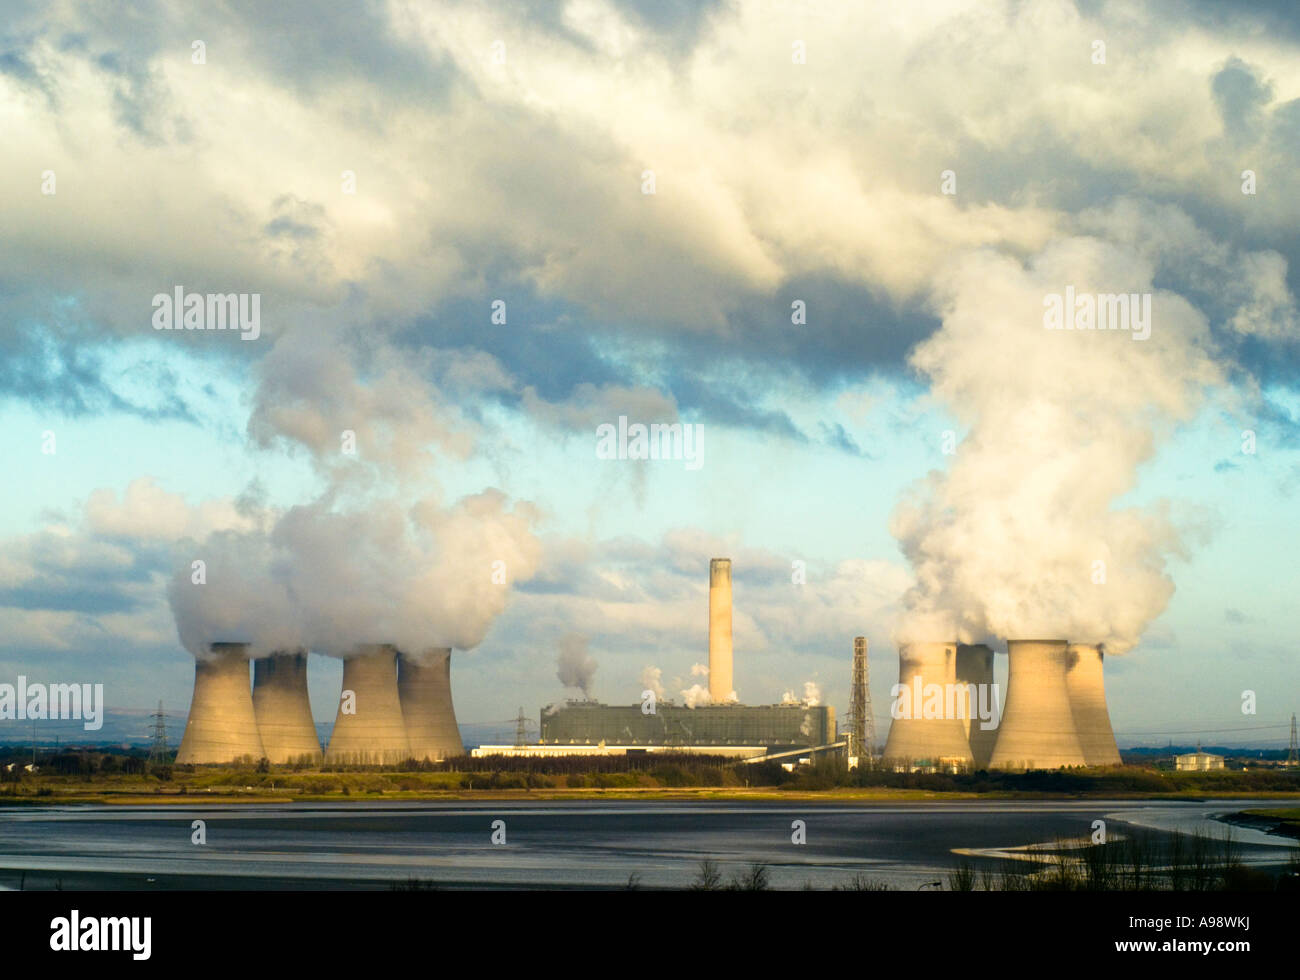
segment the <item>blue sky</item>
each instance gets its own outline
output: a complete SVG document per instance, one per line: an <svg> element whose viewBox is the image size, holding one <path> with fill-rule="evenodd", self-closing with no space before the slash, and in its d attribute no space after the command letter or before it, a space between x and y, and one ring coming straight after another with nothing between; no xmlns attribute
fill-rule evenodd
<svg viewBox="0 0 1300 980"><path fill-rule="evenodd" d="M218 21L160 1L118 20L76 6L20 4L0 36L0 87L13 149L0 164L0 452L11 464L0 514L0 674L105 682L110 708L186 707L195 643L223 631L311 646L315 714L330 721L340 673L333 645L379 639L460 647L452 667L461 721L498 721L566 696L554 664L562 636L581 635L598 664L592 692L610 703L636 700L650 666L674 696L706 657L707 558L731 555L736 583L736 685L744 701L771 702L811 681L844 712L852 635L868 635L878 730L883 737L899 638L940 627L998 643L1047 619L1071 640L1107 641L1109 702L1121 744L1223 739L1279 746L1300 681L1291 638L1300 417L1295 271L1300 260L1300 36L1272 6L1052 3L1032 15L1020 5L929 1L881 18L814 4L647 4L573 0L560 4L369 3L344 24L297 5L231 5ZM1065 285L1155 294L1152 339L1045 335L1037 300ZM151 329L151 298L175 288L261 295L260 335ZM702 425L705 464L597 460L595 427L618 418ZM1101 541L1115 574L1103 590L1072 581ZM210 558L215 578L203 593L184 589L194 556ZM482 573L498 557L511 567L505 589ZM1241 715L1242 691L1259 692L1258 716ZM342 432L357 433L358 455L340 452ZM807 584L791 583L793 561L807 562Z"/></svg>

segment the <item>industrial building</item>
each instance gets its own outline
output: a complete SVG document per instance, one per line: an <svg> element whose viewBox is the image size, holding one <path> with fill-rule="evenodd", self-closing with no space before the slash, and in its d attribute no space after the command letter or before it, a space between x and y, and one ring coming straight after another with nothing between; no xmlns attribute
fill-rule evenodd
<svg viewBox="0 0 1300 980"><path fill-rule="evenodd" d="M659 702L652 713L644 713L641 705L617 706L588 701L570 701L542 709L540 723L541 743L548 746L614 744L628 746L706 747L763 746L774 750L828 745L836 740L834 709L829 706L810 706L802 704L744 705L711 705L692 708L667 702Z"/></svg>
<svg viewBox="0 0 1300 980"><path fill-rule="evenodd" d="M1176 771L1201 771L1220 770L1225 768L1225 756L1204 752L1199 749L1194 753L1179 754L1175 756Z"/></svg>
<svg viewBox="0 0 1300 980"><path fill-rule="evenodd" d="M708 605L709 703L690 707L661 698L653 705L607 705L593 701L573 700L541 709L539 744L481 747L477 754L554 755L621 754L632 752L689 751L748 759L798 750L827 749L838 740L833 707L798 702L751 706L738 703L733 674L731 559L717 558L710 560Z"/></svg>
<svg viewBox="0 0 1300 980"><path fill-rule="evenodd" d="M766 756L770 750L765 746L735 746L619 745L599 743L594 745L560 745L538 744L522 745L486 744L471 750L470 755L474 758L501 756L521 758L595 757L657 754L715 756L739 760L748 760Z"/></svg>

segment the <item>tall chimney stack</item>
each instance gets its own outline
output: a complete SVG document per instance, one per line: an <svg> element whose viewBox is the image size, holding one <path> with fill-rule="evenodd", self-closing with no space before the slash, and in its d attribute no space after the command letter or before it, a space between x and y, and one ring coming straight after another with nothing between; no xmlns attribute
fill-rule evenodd
<svg viewBox="0 0 1300 980"><path fill-rule="evenodd" d="M731 560L726 558L715 558L710 561L709 618L709 691L712 703L723 703L733 700L732 599L731 578Z"/></svg>
<svg viewBox="0 0 1300 980"><path fill-rule="evenodd" d="M303 651L293 652L277 652L254 661L252 699L258 726L268 762L279 765L298 763L319 765L322 759L321 746L312 715L307 682L307 654Z"/></svg>
<svg viewBox="0 0 1300 980"><path fill-rule="evenodd" d="M188 720L176 760L177 764L217 764L241 761L257 761L264 756L250 690L248 648L246 643L211 643L208 656L195 659L195 682Z"/></svg>

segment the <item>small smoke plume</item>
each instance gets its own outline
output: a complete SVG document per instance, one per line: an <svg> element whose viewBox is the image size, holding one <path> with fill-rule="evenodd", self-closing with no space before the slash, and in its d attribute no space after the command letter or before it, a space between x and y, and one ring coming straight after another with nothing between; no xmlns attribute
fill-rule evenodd
<svg viewBox="0 0 1300 980"><path fill-rule="evenodd" d="M649 690L654 693L656 700L664 700L665 690L662 681L662 670L652 665L646 665L640 676L640 680L643 690Z"/></svg>
<svg viewBox="0 0 1300 980"><path fill-rule="evenodd" d="M1106 645L1108 652L1123 652L1136 644L1147 624L1163 610L1173 592L1165 557L1182 552L1178 534L1164 506L1120 506L1117 501L1136 486L1138 469L1178 424L1191 418L1219 372L1209 353L1208 323L1183 297L1153 288L1153 266L1141 255L1090 237L1056 242L1025 268L1016 260L981 252L955 263L938 290L943 326L913 352L911 363L930 380L932 393L967 431L945 471L929 473L900 503L890 525L916 575L896 638L901 642L922 640L977 641L987 637L1057 637ZM1045 329L1046 297L1064 293L1068 285L1075 294L1151 294L1150 336L1138 340L1138 331Z"/></svg>
<svg viewBox="0 0 1300 980"><path fill-rule="evenodd" d="M707 677L709 673L709 669L707 665L697 663L692 665L691 670L691 675Z"/></svg>
<svg viewBox="0 0 1300 980"><path fill-rule="evenodd" d="M575 688L581 691L584 698L589 698L591 685L598 666L596 661L588 654L588 639L580 634L570 633L562 637L559 644L560 650L557 659L557 677L566 688Z"/></svg>
<svg viewBox="0 0 1300 980"><path fill-rule="evenodd" d="M685 705L689 708L693 709L699 706L705 706L712 703L712 698L707 687L696 684L687 689L679 691Z"/></svg>
<svg viewBox="0 0 1300 980"><path fill-rule="evenodd" d="M781 703L787 705L801 704L810 707L820 706L821 700L821 691L819 685L812 681L806 681L804 685L804 694L802 698L798 697L793 690L787 689L782 694Z"/></svg>

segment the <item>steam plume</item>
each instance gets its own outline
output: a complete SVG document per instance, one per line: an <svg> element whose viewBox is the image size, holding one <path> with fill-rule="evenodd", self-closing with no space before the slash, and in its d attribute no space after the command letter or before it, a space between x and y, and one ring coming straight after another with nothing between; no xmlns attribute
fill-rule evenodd
<svg viewBox="0 0 1300 980"><path fill-rule="evenodd" d="M561 637L559 654L557 658L557 677L565 687L579 689L585 698L590 698L590 690L598 665L588 652L588 639L580 634L571 633Z"/></svg>
<svg viewBox="0 0 1300 980"><path fill-rule="evenodd" d="M915 572L915 585L905 596L899 641L1058 636L1106 645L1108 652L1122 652L1135 645L1147 624L1164 609L1175 587L1165 571L1166 557L1182 548L1165 506L1119 506L1119 499L1136 485L1138 470L1179 422L1190 419L1218 372L1208 353L1208 324L1181 296L1152 288L1152 266L1136 253L1092 239L1069 239L1049 248L1026 268L1006 257L980 252L960 260L939 287L943 327L915 350L911 362L930 379L933 393L968 430L945 472L930 472L898 505L891 526ZM1067 285L1080 293L1152 293L1152 325L1148 340L1117 330L1047 330L1042 319L1047 294L1061 294Z"/></svg>

